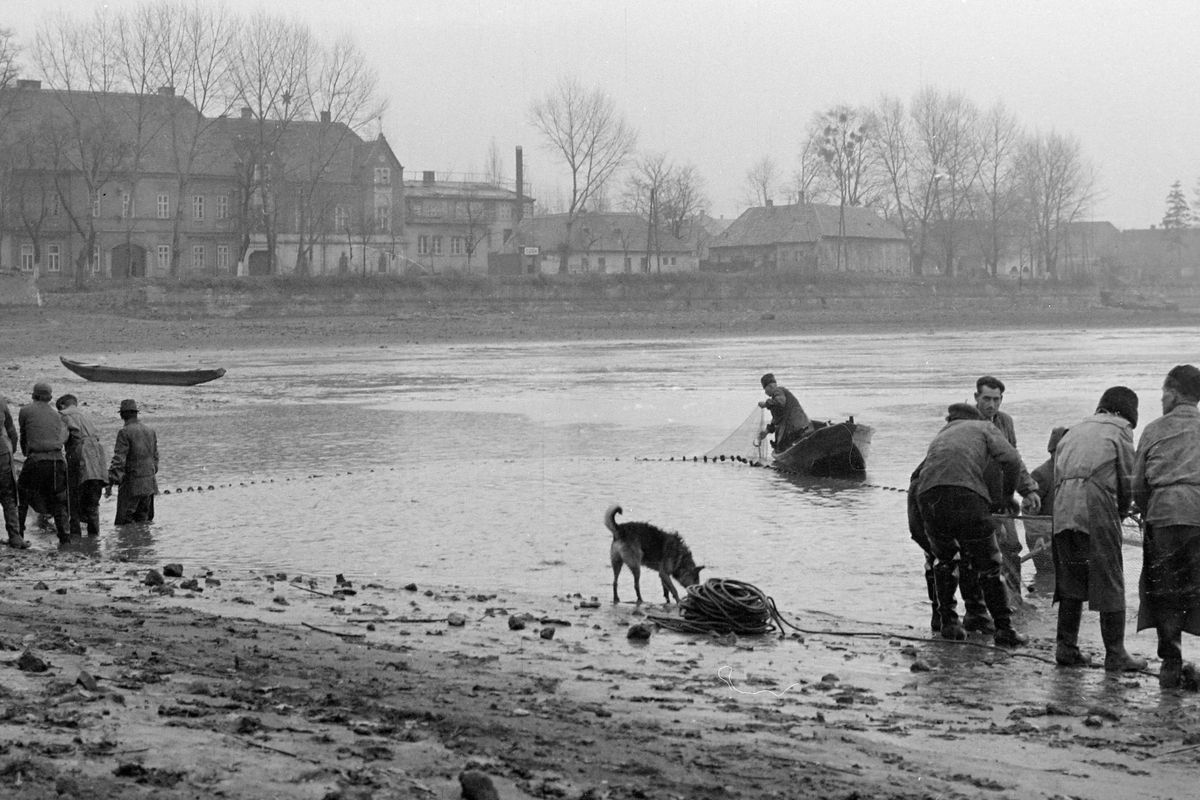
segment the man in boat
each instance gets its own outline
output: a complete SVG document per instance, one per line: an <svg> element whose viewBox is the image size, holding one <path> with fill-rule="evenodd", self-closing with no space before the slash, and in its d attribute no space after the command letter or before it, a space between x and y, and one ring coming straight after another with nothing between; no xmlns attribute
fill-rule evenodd
<svg viewBox="0 0 1200 800"><path fill-rule="evenodd" d="M68 439L66 445L68 486L70 506L70 531L72 536L80 536L85 521L89 537L99 535L99 507L100 499L107 482L107 457L92 420L78 405L77 398L72 394L64 394L57 399L56 406L68 427Z"/></svg>
<svg viewBox="0 0 1200 800"><path fill-rule="evenodd" d="M14 454L19 446L19 437L6 398L0 394L0 417L3 423L3 430L0 430L0 504L2 508L8 546L23 550L30 545L24 540L18 515L17 475Z"/></svg>
<svg viewBox="0 0 1200 800"><path fill-rule="evenodd" d="M1027 640L1012 627L1012 613L1001 573L1002 560L993 531L991 496L984 474L993 460L998 463L1003 485L1011 498L1024 467L1018 452L990 422L969 418L976 410L954 404L948 410L947 423L930 443L918 481L918 505L934 561L934 576L941 618L941 636L950 639L962 639L966 636L955 611L955 593L958 587L960 561L969 564L978 578L985 602L995 625L993 640L999 646L1019 646ZM1033 514L1039 509L1035 485L1023 493L1023 506Z"/></svg>
<svg viewBox="0 0 1200 800"><path fill-rule="evenodd" d="M1146 426L1135 452L1132 491L1135 507L1141 512L1143 523L1143 567L1139 583L1140 606L1137 625L1138 630L1155 627L1158 639L1157 652L1162 661L1158 678L1161 688L1178 688L1182 674L1182 632L1200 635L1200 409L1200 371L1194 365L1178 365L1169 371L1162 387L1162 416Z"/></svg>
<svg viewBox="0 0 1200 800"><path fill-rule="evenodd" d="M1099 613L1100 630L1106 653L1104 667L1107 672L1137 671L1146 668L1147 660L1132 657L1124 647L1126 612L1121 520L1130 512L1134 452L1132 431L1138 421L1138 397L1129 387L1113 386L1103 393L1094 414L1073 426L1057 444L1054 467L1053 543L1056 581L1055 598L1059 602L1055 660L1060 666L1091 666L1090 660L1078 649L1077 642L1084 602Z"/></svg>
<svg viewBox="0 0 1200 800"><path fill-rule="evenodd" d="M39 381L33 386L32 402L22 407L18 415L20 445L25 458L19 480L18 520L23 531L29 507L52 516L60 543L68 541L68 495L67 468L64 449L68 436L67 426L59 413L50 403L52 392L50 385Z"/></svg>
<svg viewBox="0 0 1200 800"><path fill-rule="evenodd" d="M999 429L1011 446L1017 447L1015 428L1011 417L1000 409L1005 389L1004 383L994 376L986 375L976 380L975 404L983 419L988 420ZM994 520L996 537L1004 560L1004 577L1009 586L1010 598L1015 604L1020 602L1022 585L1021 576L1021 542L1016 530L1015 520L1010 519ZM993 492L993 497L1002 502L1011 496L1011 492L1001 497L1001 480L998 469L993 468L988 471L986 479ZM1038 489L1037 484L1022 464L1017 488L1023 496Z"/></svg>
<svg viewBox="0 0 1200 800"><path fill-rule="evenodd" d="M109 469L107 494L111 495L111 486L118 486L117 510L114 524L122 525L134 522L146 522L154 520L154 497L158 491L156 476L158 468L158 452L156 431L140 422L138 405L134 399L121 400L119 412L124 424L117 434L113 457Z"/></svg>
<svg viewBox="0 0 1200 800"><path fill-rule="evenodd" d="M758 407L770 410L772 421L766 426L766 433L775 435L773 446L774 452L783 452L797 440L812 430L812 426L809 418L796 398L789 390L777 384L775 377L772 373L762 375L761 384L768 398L758 403Z"/></svg>

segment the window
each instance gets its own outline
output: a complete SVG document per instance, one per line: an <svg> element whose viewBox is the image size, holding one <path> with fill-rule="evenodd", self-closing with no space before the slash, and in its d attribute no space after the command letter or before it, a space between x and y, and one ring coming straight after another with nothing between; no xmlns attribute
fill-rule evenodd
<svg viewBox="0 0 1200 800"><path fill-rule="evenodd" d="M20 261L20 269L24 272L32 272L34 269L34 248L32 244L21 244Z"/></svg>
<svg viewBox="0 0 1200 800"><path fill-rule="evenodd" d="M219 195L216 199L216 212L218 220L224 220L229 218L229 197L224 195Z"/></svg>
<svg viewBox="0 0 1200 800"><path fill-rule="evenodd" d="M339 205L334 208L335 232L341 232L346 230L348 225L348 215L344 207Z"/></svg>
<svg viewBox="0 0 1200 800"><path fill-rule="evenodd" d="M101 272L101 251L99 246L95 246L93 250L90 263L91 273L96 274Z"/></svg>
<svg viewBox="0 0 1200 800"><path fill-rule="evenodd" d="M48 244L46 253L47 257L47 272L61 272L61 246L58 244Z"/></svg>
<svg viewBox="0 0 1200 800"><path fill-rule="evenodd" d="M194 270L203 270L205 265L205 247L202 245L193 245L192 250L192 266Z"/></svg>
<svg viewBox="0 0 1200 800"><path fill-rule="evenodd" d="M135 209L134 208L133 198L129 192L122 192L122 203L121 218L126 219L133 217Z"/></svg>
<svg viewBox="0 0 1200 800"><path fill-rule="evenodd" d="M580 260L581 268L583 271L587 271L590 267L590 260L588 256L582 256Z"/></svg>
<svg viewBox="0 0 1200 800"><path fill-rule="evenodd" d="M442 255L442 236L431 236L432 254L435 255Z"/></svg>
<svg viewBox="0 0 1200 800"><path fill-rule="evenodd" d="M606 268L606 257L598 257L598 268L600 272L604 272Z"/></svg>
<svg viewBox="0 0 1200 800"><path fill-rule="evenodd" d="M193 219L199 221L204 220L205 216L205 210L204 197L200 195L195 195L192 200L193 210Z"/></svg>
<svg viewBox="0 0 1200 800"><path fill-rule="evenodd" d="M632 265L632 257L624 257L624 268L626 272L631 271Z"/></svg>
<svg viewBox="0 0 1200 800"><path fill-rule="evenodd" d="M376 230L379 232L386 232L390 231L390 222L391 218L390 207L387 203L383 203L376 206L375 211L375 218Z"/></svg>
<svg viewBox="0 0 1200 800"><path fill-rule="evenodd" d="M166 219L170 218L169 194L161 193L157 195L157 218L162 219Z"/></svg>
<svg viewBox="0 0 1200 800"><path fill-rule="evenodd" d="M56 192L51 198L50 211L50 215L54 217L60 216L61 210L61 200L58 194Z"/></svg>
<svg viewBox="0 0 1200 800"><path fill-rule="evenodd" d="M100 197L98 193L92 198L91 209L91 216L97 219L100 215Z"/></svg>
<svg viewBox="0 0 1200 800"><path fill-rule="evenodd" d="M640 266L642 271L645 272L649 271L648 257L644 256L640 258Z"/></svg>
<svg viewBox="0 0 1200 800"><path fill-rule="evenodd" d="M228 245L217 245L217 263L216 265L219 270L228 270L230 267L230 249Z"/></svg>
<svg viewBox="0 0 1200 800"><path fill-rule="evenodd" d="M158 267L161 272L169 272L171 259L171 247L168 245L161 244L157 246L157 261Z"/></svg>
<svg viewBox="0 0 1200 800"><path fill-rule="evenodd" d="M374 183L377 185L390 185L390 167L376 167L374 170Z"/></svg>
<svg viewBox="0 0 1200 800"><path fill-rule="evenodd" d="M464 238L460 236L451 237L450 243L451 247L450 251L451 255L462 255L465 253Z"/></svg>
<svg viewBox="0 0 1200 800"><path fill-rule="evenodd" d="M429 237L425 235L418 236L417 251L419 255L427 255L429 252Z"/></svg>

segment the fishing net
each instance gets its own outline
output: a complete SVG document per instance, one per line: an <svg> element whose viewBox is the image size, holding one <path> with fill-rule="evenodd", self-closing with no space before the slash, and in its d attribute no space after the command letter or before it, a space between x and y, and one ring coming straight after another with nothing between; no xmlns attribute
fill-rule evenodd
<svg viewBox="0 0 1200 800"><path fill-rule="evenodd" d="M745 420L727 437L715 447L705 453L705 458L742 458L754 463L765 464L771 460L770 435L765 433L768 417L768 411L756 407Z"/></svg>

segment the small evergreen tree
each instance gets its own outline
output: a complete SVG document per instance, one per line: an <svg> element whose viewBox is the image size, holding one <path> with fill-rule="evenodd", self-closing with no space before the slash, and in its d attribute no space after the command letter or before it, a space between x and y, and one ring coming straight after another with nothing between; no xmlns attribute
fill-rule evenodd
<svg viewBox="0 0 1200 800"><path fill-rule="evenodd" d="M1162 221L1162 228L1167 229L1179 229L1189 227L1192 220L1192 212L1185 197L1180 181L1176 180L1172 185L1166 199L1167 209Z"/></svg>

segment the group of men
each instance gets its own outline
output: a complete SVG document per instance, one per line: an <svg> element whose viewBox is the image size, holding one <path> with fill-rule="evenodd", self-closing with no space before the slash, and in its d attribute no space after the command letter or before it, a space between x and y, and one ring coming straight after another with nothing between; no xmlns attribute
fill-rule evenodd
<svg viewBox="0 0 1200 800"><path fill-rule="evenodd" d="M51 407L52 390L49 384L40 381L33 386L31 402L20 407L15 425L7 400L0 395L0 415L4 425L0 435L0 497L9 547L21 549L30 547L24 535L29 508L53 518L60 544L82 535L85 525L89 536L99 535L99 505L102 494L111 495L112 486L118 487L115 525L149 521L154 519L154 496L157 492L158 449L156 432L139 420L139 407L134 399L122 400L118 412L125 425L117 433L112 460L108 461L94 423L72 394L62 394ZM16 452L24 454L24 463L18 474Z"/></svg>
<svg viewBox="0 0 1200 800"><path fill-rule="evenodd" d="M1012 626L1012 599L1002 577L1005 562L1021 549L1010 523L1014 493L1022 496L1020 513L1049 518L1056 601L1058 605L1055 659L1063 668L1092 665L1077 644L1084 606L1098 612L1107 672L1145 670L1147 661L1130 655L1124 645L1126 618L1122 523L1125 518L1140 514L1143 534L1143 567L1139 584L1138 630L1156 628L1161 666L1158 680L1164 689L1180 686L1182 667L1181 633L1200 635L1200 391L1200 368L1180 364L1169 371L1162 386L1162 417L1147 425L1135 449L1132 434L1138 423L1139 396L1125 385L1104 390L1093 414L1068 428L1055 428L1048 445L1051 458L1030 476L1017 453L1011 420L998 410L1005 386L990 375L979 379L974 404L951 404L944 427L934 437L910 487L910 533L927 552L927 577L935 627L944 638L961 639L967 630L994 630L995 643L1014 647L1026 641ZM960 624L955 608L955 592L961 588L966 612Z"/></svg>
<svg viewBox="0 0 1200 800"><path fill-rule="evenodd" d="M1122 522L1139 514L1143 537L1143 567L1139 583L1138 630L1154 628L1158 636L1159 682L1166 689L1181 685L1183 632L1200 634L1200 368L1180 364L1169 371L1162 386L1161 417L1147 425L1135 449L1132 434L1138 423L1139 396L1127 386L1113 386L1103 392L1092 415L1070 427L1055 427L1048 442L1049 459L1030 474L1018 453L1013 419L1000 409L1006 386L992 375L977 379L973 403L950 404L945 425L936 435L910 481L908 511L910 535L925 552L927 589L932 609L931 627L945 638L962 640L968 631L991 633L997 646L1014 647L1027 642L1011 621L1021 593L1021 548L1013 517L1025 517L1031 550L1038 536L1048 538L1055 599L1058 605L1055 659L1063 668L1092 665L1077 643L1085 603L1098 614L1107 672L1145 670L1148 661L1130 655L1124 645L1126 618ZM770 411L777 452L808 431L812 425L796 398L768 372L761 380L767 399L758 404ZM961 593L965 612L960 622L956 609L956 593Z"/></svg>

